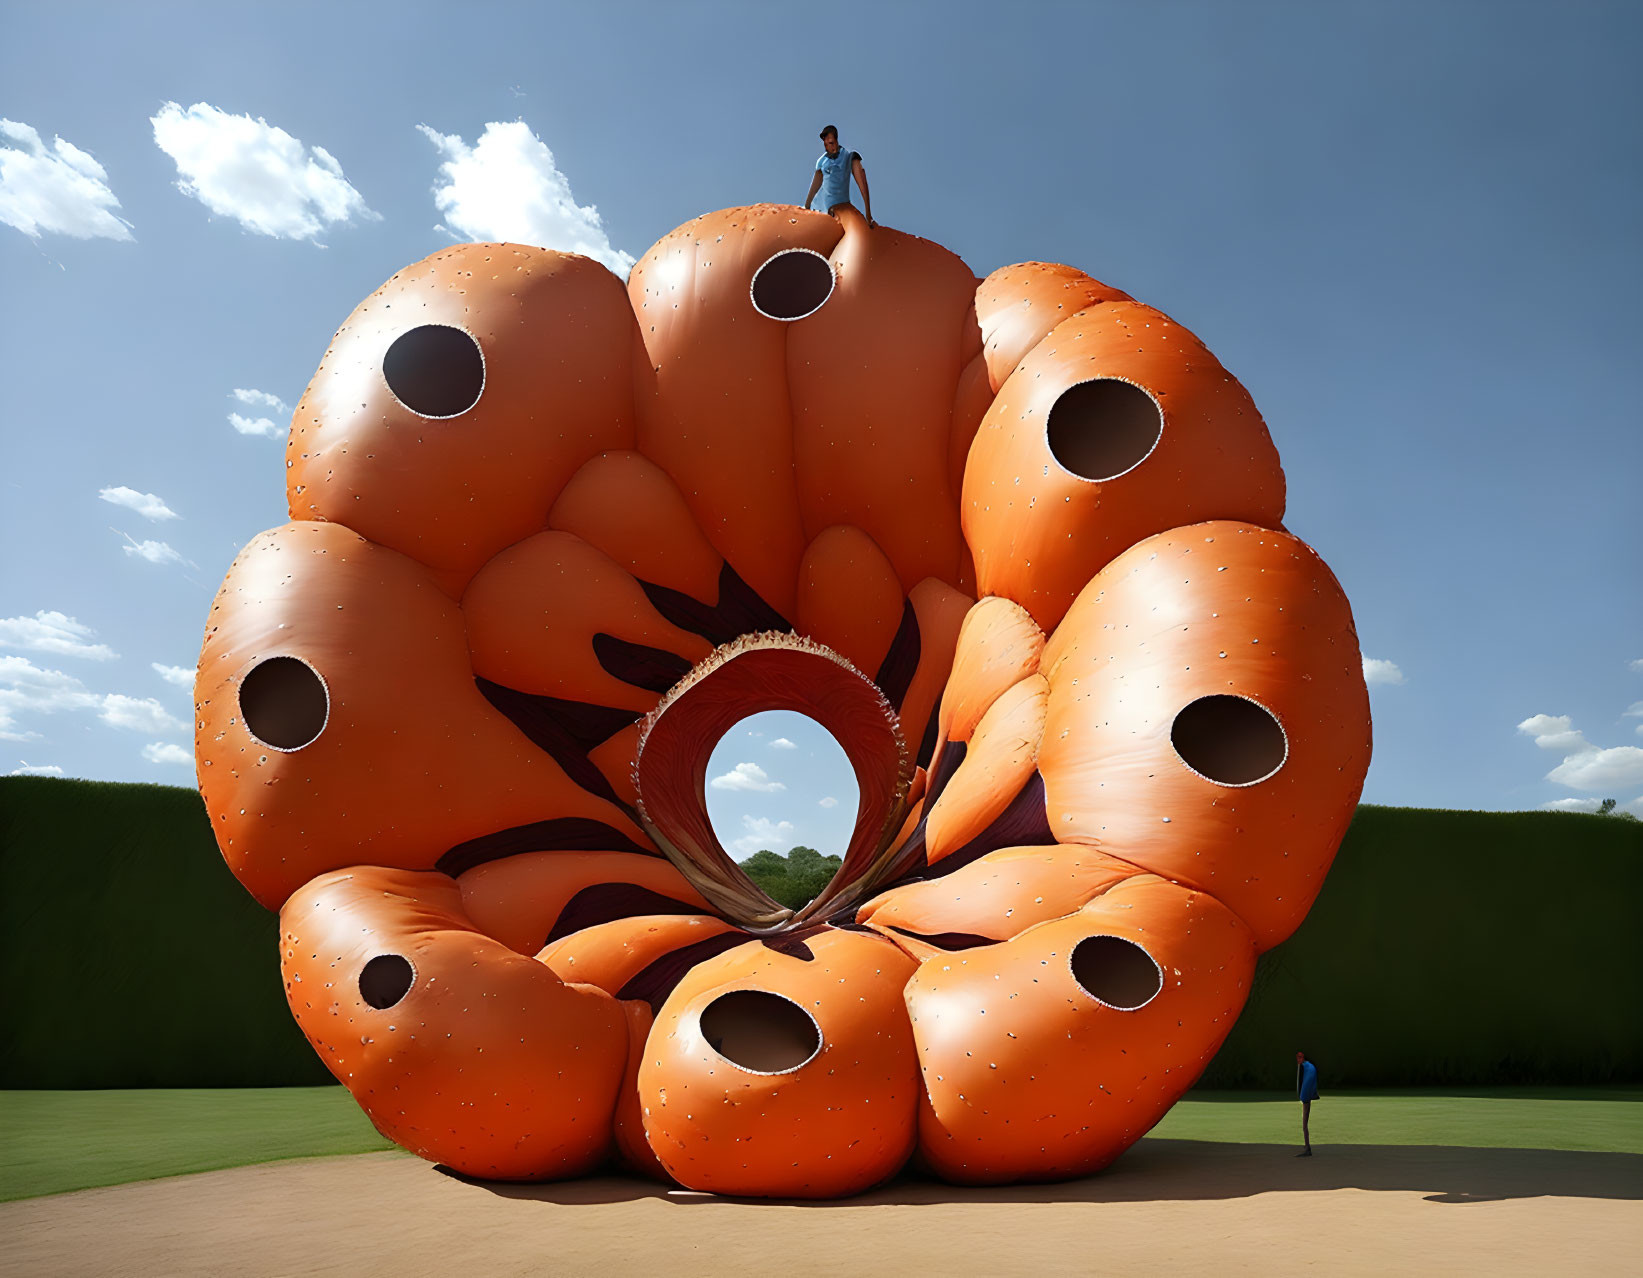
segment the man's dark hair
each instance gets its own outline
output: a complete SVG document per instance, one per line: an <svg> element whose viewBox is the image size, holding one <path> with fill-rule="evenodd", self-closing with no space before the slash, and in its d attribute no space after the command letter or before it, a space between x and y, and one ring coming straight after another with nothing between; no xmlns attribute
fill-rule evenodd
<svg viewBox="0 0 1643 1278"><path fill-rule="evenodd" d="M838 131L835 125L829 124L822 129L818 137L824 141L830 136L836 139L838 135Z"/></svg>

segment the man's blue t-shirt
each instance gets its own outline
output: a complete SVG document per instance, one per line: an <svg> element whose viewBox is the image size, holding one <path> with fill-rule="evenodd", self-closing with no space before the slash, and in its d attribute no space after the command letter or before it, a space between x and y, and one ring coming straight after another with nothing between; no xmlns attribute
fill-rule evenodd
<svg viewBox="0 0 1643 1278"><path fill-rule="evenodd" d="M835 156L829 156L824 152L818 160L815 167L823 176L819 206L822 211L827 211L838 205L850 203L849 185L854 161L860 158L859 153L841 148Z"/></svg>
<svg viewBox="0 0 1643 1278"><path fill-rule="evenodd" d="M1299 1100L1304 1101L1316 1100L1319 1096L1316 1066L1310 1061L1304 1061L1301 1066L1299 1090Z"/></svg>

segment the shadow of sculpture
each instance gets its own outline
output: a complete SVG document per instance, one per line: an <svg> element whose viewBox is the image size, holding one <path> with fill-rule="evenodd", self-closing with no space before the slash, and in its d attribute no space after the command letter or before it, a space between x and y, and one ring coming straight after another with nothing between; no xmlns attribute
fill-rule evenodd
<svg viewBox="0 0 1643 1278"><path fill-rule="evenodd" d="M1293 1145L1244 1144L1151 1138L1142 1140L1105 1172L1071 1181L1000 1186L957 1186L906 1173L861 1195L842 1200L728 1199L633 1178L607 1177L568 1182L516 1183L473 1181L441 1166L438 1171L500 1197L564 1205L593 1205L652 1198L682 1205L734 1201L751 1205L816 1207L966 1203L1119 1203L1224 1200L1275 1192L1349 1190L1420 1192L1429 1203L1460 1204L1544 1196L1643 1201L1643 1154L1444 1146L1318 1145L1313 1159L1297 1159Z"/></svg>

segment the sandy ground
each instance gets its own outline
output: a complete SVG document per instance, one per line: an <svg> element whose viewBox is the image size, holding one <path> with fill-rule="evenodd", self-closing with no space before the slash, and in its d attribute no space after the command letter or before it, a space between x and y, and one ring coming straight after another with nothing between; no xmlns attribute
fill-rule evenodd
<svg viewBox="0 0 1643 1278"><path fill-rule="evenodd" d="M827 1274L872 1271L901 1275L1127 1273L1212 1269L1218 1273L1636 1274L1643 1251L1643 1155L1548 1151L1356 1146L1321 1148L1314 1159L1295 1159L1290 1147L1145 1140L1106 1174L1068 1184L968 1190L908 1179L843 1203L803 1204L723 1200L618 1178L531 1187L469 1183L398 1152L284 1162L0 1204L0 1274L599 1274L723 1275L744 1273Z"/></svg>

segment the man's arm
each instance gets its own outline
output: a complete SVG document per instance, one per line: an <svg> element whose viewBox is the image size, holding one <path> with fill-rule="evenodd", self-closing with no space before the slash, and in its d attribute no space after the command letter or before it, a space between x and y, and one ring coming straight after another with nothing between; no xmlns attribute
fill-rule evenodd
<svg viewBox="0 0 1643 1278"><path fill-rule="evenodd" d="M863 195L865 212L870 227L876 227L871 211L871 203L868 184L863 163L858 155L853 159L852 170L857 185Z"/></svg>
<svg viewBox="0 0 1643 1278"><path fill-rule="evenodd" d="M823 181L823 176L819 169L813 175L813 180L808 194L804 203L804 208L808 210L811 208L812 202L815 196L820 189Z"/></svg>

